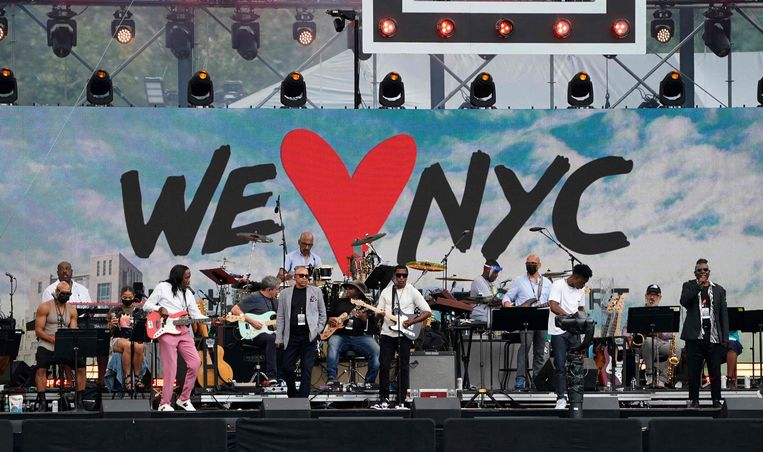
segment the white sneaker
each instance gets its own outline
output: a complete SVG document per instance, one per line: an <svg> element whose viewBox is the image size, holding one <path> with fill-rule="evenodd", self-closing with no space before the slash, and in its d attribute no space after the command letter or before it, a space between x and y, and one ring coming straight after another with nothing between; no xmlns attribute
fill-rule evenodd
<svg viewBox="0 0 763 452"><path fill-rule="evenodd" d="M171 404L163 404L159 406L158 411L175 411Z"/></svg>
<svg viewBox="0 0 763 452"><path fill-rule="evenodd" d="M176 401L176 405L186 411L196 411L195 407L191 403L190 399L183 401L179 399Z"/></svg>
<svg viewBox="0 0 763 452"><path fill-rule="evenodd" d="M389 405L388 401L382 399L382 400L371 406L372 409L383 410L389 409Z"/></svg>
<svg viewBox="0 0 763 452"><path fill-rule="evenodd" d="M565 398L558 398L556 402L555 409L560 410L566 409L567 405L567 402Z"/></svg>

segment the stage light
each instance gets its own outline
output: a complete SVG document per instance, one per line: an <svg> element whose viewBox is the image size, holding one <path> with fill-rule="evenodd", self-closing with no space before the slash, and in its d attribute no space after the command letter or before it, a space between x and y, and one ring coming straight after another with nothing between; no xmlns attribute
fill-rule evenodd
<svg viewBox="0 0 763 452"><path fill-rule="evenodd" d="M616 38L620 39L624 38L628 36L630 32L630 25L628 21L624 19L617 19L612 25L611 29Z"/></svg>
<svg viewBox="0 0 763 452"><path fill-rule="evenodd" d="M119 44L128 44L135 38L135 21L131 19L132 13L125 8L127 7L122 7L114 13L114 19L111 24L111 32L113 39L114 37Z"/></svg>
<svg viewBox="0 0 763 452"><path fill-rule="evenodd" d="M305 46L312 44L316 36L316 25L313 21L314 17L312 13L304 9L298 9L295 17L295 21L293 25L293 39Z"/></svg>
<svg viewBox="0 0 763 452"><path fill-rule="evenodd" d="M651 24L651 36L659 42L664 44L671 40L674 34L675 26L671 12L663 7L659 9L655 10Z"/></svg>
<svg viewBox="0 0 763 452"><path fill-rule="evenodd" d="M166 45L177 59L187 59L191 57L194 44L194 33L193 14L191 10L185 9L171 9L167 16L166 35L165 33Z"/></svg>
<svg viewBox="0 0 763 452"><path fill-rule="evenodd" d="M585 72L579 72L569 80L567 90L567 101L571 108L583 108L590 107L594 99L593 86L589 75Z"/></svg>
<svg viewBox="0 0 763 452"><path fill-rule="evenodd" d="M212 104L214 100L214 94L213 83L208 72L202 70L195 73L188 83L187 92L187 101L189 106L206 107Z"/></svg>
<svg viewBox="0 0 763 452"><path fill-rule="evenodd" d="M3 67L0 71L0 104L12 104L16 101L18 96L16 79L13 73L9 68Z"/></svg>
<svg viewBox="0 0 763 452"><path fill-rule="evenodd" d="M77 27L76 23L72 18L77 15L67 6L54 5L52 11L46 15L50 18L46 23L47 37L47 45L52 48L55 55L61 58L68 56L77 43Z"/></svg>
<svg viewBox="0 0 763 452"><path fill-rule="evenodd" d="M385 77L380 84L379 89L379 102L382 106L382 108L401 108L405 101L405 95L404 84L399 74L395 72L391 72L385 76Z"/></svg>
<svg viewBox="0 0 763 452"><path fill-rule="evenodd" d="M660 83L659 90L659 98L660 102L663 106L674 107L684 105L685 99L684 84L680 73L676 71L670 71L663 79Z"/></svg>
<svg viewBox="0 0 763 452"><path fill-rule="evenodd" d="M280 91L280 100L284 108L304 108L307 101L306 90L306 84L302 75L298 72L292 72L282 81Z"/></svg>
<svg viewBox="0 0 763 452"><path fill-rule="evenodd" d="M243 59L250 61L257 57L260 44L260 24L256 22L259 17L250 7L241 6L236 8L232 17L234 22L232 26L231 35L232 48L236 50Z"/></svg>
<svg viewBox="0 0 763 452"><path fill-rule="evenodd" d="M554 24L553 29L553 33L555 37L559 39L563 39L567 38L570 34L572 29L572 24L568 19L562 18L557 20Z"/></svg>
<svg viewBox="0 0 763 452"><path fill-rule="evenodd" d="M757 88L757 99L759 103L760 106L763 106L763 78L762 78L758 81Z"/></svg>
<svg viewBox="0 0 763 452"><path fill-rule="evenodd" d="M346 23L345 20L339 17L335 17L333 21L334 25L335 31L339 33L343 31L344 31Z"/></svg>
<svg viewBox="0 0 763 452"><path fill-rule="evenodd" d="M705 44L713 53L719 57L725 57L730 53L731 49L730 35L731 31L731 19L730 21L731 12L725 7L710 7L704 14L707 18L704 23L704 31L702 37Z"/></svg>
<svg viewBox="0 0 763 452"><path fill-rule="evenodd" d="M379 23L379 31L382 36L386 38L390 38L394 36L397 32L397 23L394 19L390 18L383 18Z"/></svg>
<svg viewBox="0 0 763 452"><path fill-rule="evenodd" d="M0 6L0 41L4 40L8 33L8 22L6 17L4 17L4 11Z"/></svg>
<svg viewBox="0 0 763 452"><path fill-rule="evenodd" d="M481 72L472 82L470 86L470 97L469 101L473 109L474 108L493 108L496 101L495 83L491 75L486 72Z"/></svg>
<svg viewBox="0 0 763 452"><path fill-rule="evenodd" d="M445 18L438 21L437 26L437 31L439 35L443 38L450 38L455 32L455 21L449 18Z"/></svg>
<svg viewBox="0 0 763 452"><path fill-rule="evenodd" d="M496 31L499 37L504 38L504 39L509 37L513 31L514 27L512 20L507 19L500 19L496 24Z"/></svg>
<svg viewBox="0 0 763 452"><path fill-rule="evenodd" d="M113 91L112 82L108 73L108 72L99 69L94 72L87 83L86 92L86 96L88 103L95 106L99 106L103 105L110 106L113 101Z"/></svg>

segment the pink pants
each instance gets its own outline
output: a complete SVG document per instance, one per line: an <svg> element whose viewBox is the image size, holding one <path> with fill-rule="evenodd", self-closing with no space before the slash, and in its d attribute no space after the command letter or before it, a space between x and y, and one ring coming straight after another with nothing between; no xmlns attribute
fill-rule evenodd
<svg viewBox="0 0 763 452"><path fill-rule="evenodd" d="M170 404L173 390L173 386L177 370L177 357L179 353L187 366L187 370L182 391L179 397L180 400L189 400L194 387L198 372L201 365L201 361L195 348L193 338L186 326L180 327L182 333L177 335L165 334L158 338L159 345L163 369L163 386L161 400L161 404Z"/></svg>

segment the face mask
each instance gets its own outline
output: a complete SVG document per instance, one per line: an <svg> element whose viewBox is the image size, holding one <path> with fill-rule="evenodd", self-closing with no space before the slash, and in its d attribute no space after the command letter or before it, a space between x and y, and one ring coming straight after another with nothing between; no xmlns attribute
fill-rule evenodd
<svg viewBox="0 0 763 452"><path fill-rule="evenodd" d="M533 264L526 264L526 269L529 275L530 274L535 274L537 270L537 265Z"/></svg>
<svg viewBox="0 0 763 452"><path fill-rule="evenodd" d="M132 299L123 299L121 300L124 306L129 306L136 300Z"/></svg>
<svg viewBox="0 0 763 452"><path fill-rule="evenodd" d="M71 296L71 293L60 293L58 296L57 300L61 303L65 303L68 302Z"/></svg>

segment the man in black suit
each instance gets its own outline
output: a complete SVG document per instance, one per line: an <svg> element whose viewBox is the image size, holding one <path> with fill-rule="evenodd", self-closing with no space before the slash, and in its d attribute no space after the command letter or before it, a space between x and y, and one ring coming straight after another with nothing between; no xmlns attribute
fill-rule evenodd
<svg viewBox="0 0 763 452"><path fill-rule="evenodd" d="M688 359L689 408L698 408L701 373L704 361L706 361L711 382L711 394L714 407L719 408L721 404L720 366L727 347L729 333L727 311L726 292L724 288L710 280L710 269L707 259L700 259L696 262L694 273L696 279L684 282L679 303L687 310L681 337L686 343Z"/></svg>

